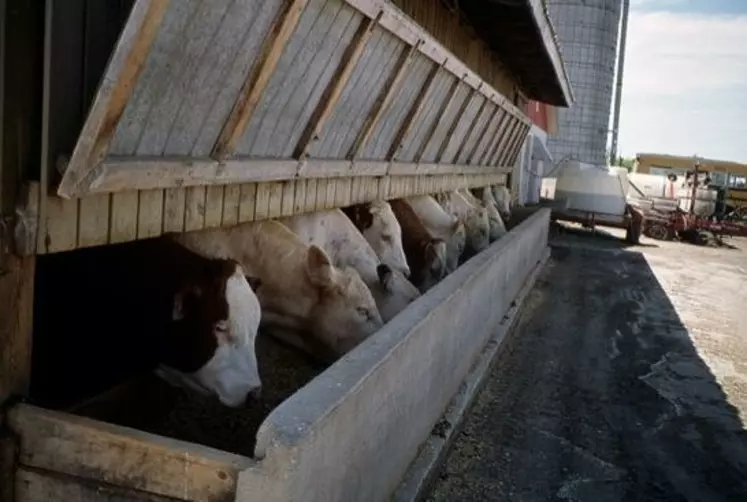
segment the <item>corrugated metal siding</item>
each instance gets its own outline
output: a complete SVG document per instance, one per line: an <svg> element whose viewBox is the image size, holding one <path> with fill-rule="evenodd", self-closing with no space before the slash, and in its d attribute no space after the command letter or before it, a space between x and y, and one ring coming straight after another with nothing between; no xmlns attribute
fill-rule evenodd
<svg viewBox="0 0 747 502"><path fill-rule="evenodd" d="M114 135L110 155L184 155L205 156L209 154L247 74L256 58L261 44L281 4L281 0L268 0L262 3L251 0L213 0L209 2L194 0L182 0L170 3L164 23L148 56L141 76Z"/></svg>
<svg viewBox="0 0 747 502"><path fill-rule="evenodd" d="M297 29L285 50L254 115L237 148L237 155L265 158L287 158L291 156L320 98L335 72L348 45L362 20L362 15L338 0L311 0L304 13Z"/></svg>
<svg viewBox="0 0 747 502"><path fill-rule="evenodd" d="M361 156L362 159L375 160L384 159L409 109L413 104L429 73L433 69L434 63L421 54L416 54L407 76L403 83L403 88L395 97L390 104L385 114L374 129L373 133Z"/></svg>
<svg viewBox="0 0 747 502"><path fill-rule="evenodd" d="M310 152L310 157L327 158L344 158L348 153L387 80L394 70L401 53L405 48L405 44L382 28L376 28L373 34L343 91L340 99L321 134L321 140L314 144Z"/></svg>

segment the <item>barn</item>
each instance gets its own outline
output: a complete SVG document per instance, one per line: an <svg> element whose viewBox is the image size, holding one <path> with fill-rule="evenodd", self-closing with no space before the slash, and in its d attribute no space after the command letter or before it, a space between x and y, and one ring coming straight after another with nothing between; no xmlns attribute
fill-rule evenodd
<svg viewBox="0 0 747 502"><path fill-rule="evenodd" d="M530 100L565 108L573 101L569 83L543 0L48 0L35 2L0 0L0 348L0 500L17 502L62 500L213 501L314 501L387 500L498 325L545 258L549 215L544 210L511 225L510 232L443 279L352 352L322 369L300 359L284 360L285 348L259 355L259 365L289 366L301 374L270 407L254 414L255 429L244 429L241 412L171 402L153 388L147 354L128 345L138 333L120 334L122 319L103 318L96 310L128 295L113 265L163 234L199 232L365 203L498 185L509 185L532 124L525 111ZM148 421L159 407L173 429L154 429ZM198 426L216 420L217 440Z"/></svg>

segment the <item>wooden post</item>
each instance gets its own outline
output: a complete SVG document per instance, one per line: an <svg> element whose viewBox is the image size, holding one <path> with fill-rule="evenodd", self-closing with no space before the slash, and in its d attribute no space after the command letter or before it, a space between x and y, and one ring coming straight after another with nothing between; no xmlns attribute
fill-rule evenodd
<svg viewBox="0 0 747 502"><path fill-rule="evenodd" d="M358 28L339 65L329 85L322 96L301 137L294 153L294 158L301 160L306 158L313 143L319 139L319 135L341 96L344 88L363 52L364 47L371 37L383 13L381 10L375 19L365 17Z"/></svg>
<svg viewBox="0 0 747 502"><path fill-rule="evenodd" d="M260 101L261 96L266 88L283 52L295 29L308 0L287 0L265 40L261 53L254 67L249 74L244 84L213 148L211 157L221 160L233 153L237 143L243 135L251 117Z"/></svg>

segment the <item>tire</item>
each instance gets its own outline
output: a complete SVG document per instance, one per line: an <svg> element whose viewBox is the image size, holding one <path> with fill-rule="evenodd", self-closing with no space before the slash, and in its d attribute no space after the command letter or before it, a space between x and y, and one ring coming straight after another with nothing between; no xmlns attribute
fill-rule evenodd
<svg viewBox="0 0 747 502"><path fill-rule="evenodd" d="M651 238L658 240L670 240L672 236L672 232L664 224L654 223L646 226L645 235Z"/></svg>

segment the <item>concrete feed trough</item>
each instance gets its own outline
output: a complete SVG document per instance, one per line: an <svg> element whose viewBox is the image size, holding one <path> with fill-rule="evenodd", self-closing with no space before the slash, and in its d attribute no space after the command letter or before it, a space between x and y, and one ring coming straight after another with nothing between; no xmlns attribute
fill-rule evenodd
<svg viewBox="0 0 747 502"><path fill-rule="evenodd" d="M515 298L546 253L549 210L543 209L531 215L488 249L473 258L407 308L379 332L275 408L260 426L253 458L69 414L21 404L9 411L8 424L18 437L18 466L15 472L16 500L72 500L295 501L382 501L390 497L436 423Z"/></svg>

